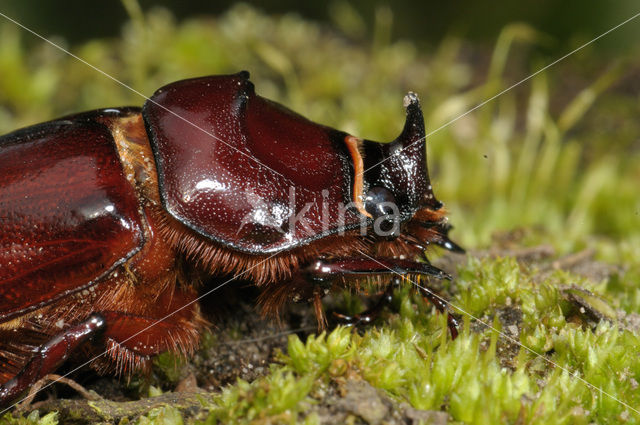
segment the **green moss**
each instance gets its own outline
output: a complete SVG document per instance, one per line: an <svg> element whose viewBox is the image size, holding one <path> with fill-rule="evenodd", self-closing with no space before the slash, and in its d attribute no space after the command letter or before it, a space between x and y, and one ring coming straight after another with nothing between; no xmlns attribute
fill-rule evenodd
<svg viewBox="0 0 640 425"><path fill-rule="evenodd" d="M0 417L0 423L8 425L58 425L58 412L52 412L48 413L41 417L40 412L36 411L33 411L27 415L20 417L15 417L8 413Z"/></svg>
<svg viewBox="0 0 640 425"><path fill-rule="evenodd" d="M181 369L187 361L184 356L178 355L170 352L166 352L153 358L156 370L162 374L164 380L173 383L177 383L180 378L180 371Z"/></svg>
<svg viewBox="0 0 640 425"><path fill-rule="evenodd" d="M212 399L212 412L208 422L249 423L255 420L269 418L277 423L297 423L305 418L305 412L315 403L314 394L329 385L340 387L348 379L362 379L383 390L398 402L408 402L417 409L446 410L454 421L472 424L501 423L560 424L589 423L640 423L640 417L613 397L633 407L639 405L640 359L637 355L638 336L602 321L595 330L574 321L567 321L557 288L569 281L586 283L583 279L565 272L552 274L542 282L534 283L536 272L523 270L513 259L473 260L460 269L461 292L451 303L476 314L485 323L499 329L498 311L507 306L524 311L518 340L532 351L523 348L515 351L515 361L505 366L506 355L498 350L500 343L496 331L487 328L470 331L468 319L459 337L453 342L447 336L443 316L433 315L424 304L404 295L400 298L401 310L383 328L371 329L361 335L349 328L339 327L329 333L309 337L304 343L296 336L290 336L286 355L281 355L282 365L273 365L271 374L252 383L238 382ZM469 276L475 276L473 285L465 286ZM588 283L584 287L594 289L594 283ZM539 312L538 321L534 317L534 310ZM598 388L589 387L585 381Z"/></svg>
<svg viewBox="0 0 640 425"><path fill-rule="evenodd" d="M135 425L183 425L184 423L181 414L178 409L171 407L161 407L152 409L149 413L139 418L135 421Z"/></svg>
<svg viewBox="0 0 640 425"><path fill-rule="evenodd" d="M221 394L214 396L211 412L205 423L209 424L222 423L248 423L269 418L276 423L297 423L298 415L304 411L308 395L312 388L316 377L312 373L298 376L283 367L273 367L270 375L250 383L241 380L235 385L224 389Z"/></svg>

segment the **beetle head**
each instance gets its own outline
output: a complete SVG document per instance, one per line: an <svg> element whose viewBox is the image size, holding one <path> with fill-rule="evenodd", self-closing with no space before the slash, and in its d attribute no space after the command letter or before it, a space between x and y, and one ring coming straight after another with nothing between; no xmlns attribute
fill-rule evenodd
<svg viewBox="0 0 640 425"><path fill-rule="evenodd" d="M427 208L435 211L443 206L435 197L431 186L426 163L426 149L424 120L417 94L410 92L404 98L407 116L403 130L399 137L390 143L380 143L367 140L363 141L364 165L364 199L365 209L374 218L374 228L376 223L382 227L375 233L396 236L400 226L393 226L410 220L419 209Z"/></svg>

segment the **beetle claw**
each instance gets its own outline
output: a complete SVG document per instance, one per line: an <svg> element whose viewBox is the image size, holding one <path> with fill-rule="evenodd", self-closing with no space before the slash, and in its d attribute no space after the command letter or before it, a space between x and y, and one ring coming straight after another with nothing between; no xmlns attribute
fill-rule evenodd
<svg viewBox="0 0 640 425"><path fill-rule="evenodd" d="M346 326L350 326L369 325L379 316L383 308L391 303L395 286L394 284L389 284L375 305L368 309L360 313L353 315L348 315L336 312L332 312L334 318L338 319L339 323Z"/></svg>

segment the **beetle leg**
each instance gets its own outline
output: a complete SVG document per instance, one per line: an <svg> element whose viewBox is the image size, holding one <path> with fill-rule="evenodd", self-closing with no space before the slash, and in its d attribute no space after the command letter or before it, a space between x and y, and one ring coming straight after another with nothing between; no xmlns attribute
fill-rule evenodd
<svg viewBox="0 0 640 425"><path fill-rule="evenodd" d="M87 320L56 335L37 349L34 355L16 376L0 386L0 406L7 405L40 379L52 372L59 366L81 345L105 327L105 320L100 314L92 314Z"/></svg>
<svg viewBox="0 0 640 425"><path fill-rule="evenodd" d="M312 282L325 287L330 286L338 278L344 278L355 277L359 275L366 276L391 274L405 276L410 275L429 276L441 279L451 279L450 275L428 263L420 263L408 260L382 258L378 259L358 258L343 258L329 261L320 260L307 267L306 272ZM447 322L452 338L457 338L459 320L448 310L447 303L430 288L417 286L421 295L433 304L440 313L447 313Z"/></svg>
<svg viewBox="0 0 640 425"><path fill-rule="evenodd" d="M446 279L451 280L451 276L434 266L428 263L420 263L408 260L390 259L343 258L328 261L320 260L307 267L306 272L313 281L321 284L326 281L331 281L339 277L344 277L358 275L371 275L392 274L405 276L409 274L416 275L430 276L440 279Z"/></svg>
<svg viewBox="0 0 640 425"><path fill-rule="evenodd" d="M394 284L389 284L380 298L373 307L370 308L361 313L357 314L351 316L335 312L333 314L341 323L350 326L355 326L372 323L379 315L383 308L391 303L393 294L395 288Z"/></svg>
<svg viewBox="0 0 640 425"><path fill-rule="evenodd" d="M186 356L193 352L197 346L199 339L199 331L206 322L201 316L198 304L192 301L197 297L194 288L180 288L170 285L156 296L153 306L149 307L144 304L145 297L149 297L144 288L139 292L131 294L127 304L115 305L110 309L99 310L108 322L103 335L108 353L106 357L110 358L118 373L128 374L136 370L146 370L150 365L149 358L167 350Z"/></svg>
<svg viewBox="0 0 640 425"><path fill-rule="evenodd" d="M460 324L459 318L448 309L447 304L442 297L437 294L433 289L420 286L418 290L422 297L436 307L437 310L441 313L447 312L447 323L453 340L458 337L458 328Z"/></svg>

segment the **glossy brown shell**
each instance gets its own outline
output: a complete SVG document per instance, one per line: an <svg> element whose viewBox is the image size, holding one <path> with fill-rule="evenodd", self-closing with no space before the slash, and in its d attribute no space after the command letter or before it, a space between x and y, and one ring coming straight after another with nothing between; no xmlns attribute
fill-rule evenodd
<svg viewBox="0 0 640 425"><path fill-rule="evenodd" d="M143 243L137 198L132 186L125 178L110 131L101 124L91 121L87 117L101 115L97 112L50 122L26 128L0 138L0 265L0 323L92 285L138 251Z"/></svg>
<svg viewBox="0 0 640 425"><path fill-rule="evenodd" d="M143 113L157 165L161 198L165 208L173 217L205 237L238 251L253 253L277 252L293 248L359 223L361 216L353 207L342 214L338 206L350 203L353 172L352 160L344 142L345 134L312 122L280 105L256 95L246 72L234 75L206 77L177 82L159 89L144 106Z"/></svg>

